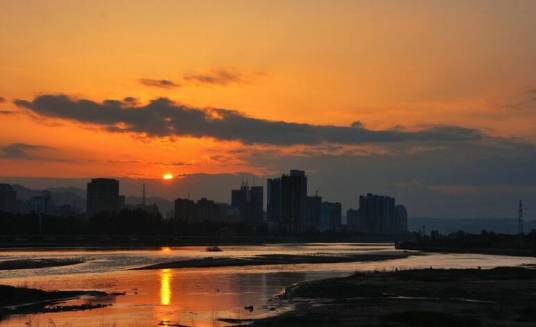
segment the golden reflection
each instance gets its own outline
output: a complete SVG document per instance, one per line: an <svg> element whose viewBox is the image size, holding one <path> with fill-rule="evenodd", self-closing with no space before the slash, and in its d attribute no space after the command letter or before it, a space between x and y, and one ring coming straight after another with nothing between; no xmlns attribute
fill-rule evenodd
<svg viewBox="0 0 536 327"><path fill-rule="evenodd" d="M169 305L171 302L171 289L170 285L171 277L171 273L170 269L162 269L160 272L161 287L160 290L160 301L162 305Z"/></svg>
<svg viewBox="0 0 536 327"><path fill-rule="evenodd" d="M169 247L161 247L160 251L161 250L163 252L171 252L171 248Z"/></svg>

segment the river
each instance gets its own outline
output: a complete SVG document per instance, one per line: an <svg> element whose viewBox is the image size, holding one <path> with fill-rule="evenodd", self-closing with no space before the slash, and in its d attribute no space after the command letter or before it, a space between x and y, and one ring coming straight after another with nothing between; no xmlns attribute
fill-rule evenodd
<svg viewBox="0 0 536 327"><path fill-rule="evenodd" d="M387 270L429 267L440 268L489 268L497 266L514 266L526 264L536 264L535 258L472 254L428 254L378 262L283 265L239 267L145 270L130 270L134 268L162 262L205 257L245 257L266 254L354 254L366 252L384 253L398 251L390 244L366 244L358 243L312 244L284 244L245 246L222 246L223 252L206 252L205 247L197 246L165 247L153 249L122 249L108 250L100 248L53 249L0 249L0 261L19 259L52 258L69 258L82 259L83 263L69 266L35 269L0 271L0 284L31 287L49 290L99 290L120 295L98 300L108 306L94 310L34 314L30 315L14 315L0 321L0 326L97 326L102 327L183 325L188 326L227 326L218 318L253 318L276 314L285 309L272 304L275 295L294 283L321 278L344 276L359 270ZM83 298L75 303L96 300ZM244 308L253 305L253 312Z"/></svg>

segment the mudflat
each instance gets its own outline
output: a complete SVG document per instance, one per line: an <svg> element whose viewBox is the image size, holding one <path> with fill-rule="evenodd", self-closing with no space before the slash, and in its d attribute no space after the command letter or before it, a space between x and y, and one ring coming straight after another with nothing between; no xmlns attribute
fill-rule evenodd
<svg viewBox="0 0 536 327"><path fill-rule="evenodd" d="M22 314L45 312L85 310L107 306L103 304L96 304L62 305L62 302L72 299L78 298L82 296L88 296L94 298L102 298L110 295L104 292L96 291L47 291L23 287L17 287L5 285L0 285L0 320L4 317L11 314Z"/></svg>
<svg viewBox="0 0 536 327"><path fill-rule="evenodd" d="M277 316L254 321L251 326L432 326L444 327L462 326L534 326L536 322L536 270L522 267L506 267L486 270L482 269L433 269L380 272L360 272L347 277L304 282L288 288L280 297L284 305L292 305L295 309Z"/></svg>
<svg viewBox="0 0 536 327"><path fill-rule="evenodd" d="M380 253L368 253L344 255L300 255L272 254L243 258L219 257L209 257L197 259L193 259L167 262L136 268L136 270L155 269L180 268L196 268L219 267L242 266L276 265L285 264L304 264L327 263L367 262L406 258L412 255L417 255L417 252L401 251L400 252Z"/></svg>
<svg viewBox="0 0 536 327"><path fill-rule="evenodd" d="M52 267L72 265L77 264L83 263L85 261L78 259L21 259L19 260L9 260L0 262L0 270L5 270L28 269L32 269Z"/></svg>

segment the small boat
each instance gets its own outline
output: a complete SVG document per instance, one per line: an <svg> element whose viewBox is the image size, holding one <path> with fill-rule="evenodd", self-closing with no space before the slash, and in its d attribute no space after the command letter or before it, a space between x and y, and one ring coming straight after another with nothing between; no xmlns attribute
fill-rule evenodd
<svg viewBox="0 0 536 327"><path fill-rule="evenodd" d="M222 252L223 250L217 246L208 246L206 249L207 252Z"/></svg>

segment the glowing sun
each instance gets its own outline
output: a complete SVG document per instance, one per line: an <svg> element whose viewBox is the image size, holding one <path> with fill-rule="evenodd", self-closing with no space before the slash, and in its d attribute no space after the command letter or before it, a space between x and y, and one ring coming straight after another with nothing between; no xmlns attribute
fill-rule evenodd
<svg viewBox="0 0 536 327"><path fill-rule="evenodd" d="M174 175L170 173L166 173L161 177L165 180L172 180L174 176L172 176Z"/></svg>

